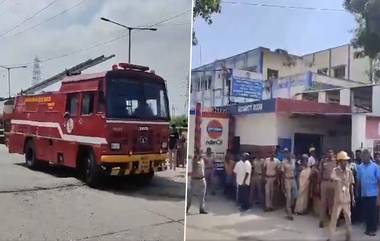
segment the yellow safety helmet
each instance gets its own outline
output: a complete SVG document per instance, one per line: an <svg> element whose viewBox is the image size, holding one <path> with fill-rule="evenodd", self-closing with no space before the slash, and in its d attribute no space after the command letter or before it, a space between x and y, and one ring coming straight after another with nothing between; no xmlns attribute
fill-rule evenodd
<svg viewBox="0 0 380 241"><path fill-rule="evenodd" d="M349 160L350 158L347 153L348 152L343 151L340 151L337 155L336 160L339 161L345 160Z"/></svg>

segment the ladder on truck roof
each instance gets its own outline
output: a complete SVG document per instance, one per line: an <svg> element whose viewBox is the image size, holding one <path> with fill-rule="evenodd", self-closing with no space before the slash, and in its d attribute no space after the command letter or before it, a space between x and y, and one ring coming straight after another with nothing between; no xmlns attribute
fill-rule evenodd
<svg viewBox="0 0 380 241"><path fill-rule="evenodd" d="M67 76L79 74L84 70L89 68L106 61L114 57L115 57L115 55L111 55L106 57L103 55L94 59L90 59L62 72L41 82L36 84L37 85L32 86L25 90L22 90L20 94L32 94L43 89L60 81L65 77Z"/></svg>

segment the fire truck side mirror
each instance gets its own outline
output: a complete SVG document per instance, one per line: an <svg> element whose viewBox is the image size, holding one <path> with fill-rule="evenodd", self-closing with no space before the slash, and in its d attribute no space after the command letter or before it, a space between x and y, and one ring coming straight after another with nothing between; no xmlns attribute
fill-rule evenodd
<svg viewBox="0 0 380 241"><path fill-rule="evenodd" d="M69 112L65 112L64 117L65 119L69 119L70 117L70 113Z"/></svg>

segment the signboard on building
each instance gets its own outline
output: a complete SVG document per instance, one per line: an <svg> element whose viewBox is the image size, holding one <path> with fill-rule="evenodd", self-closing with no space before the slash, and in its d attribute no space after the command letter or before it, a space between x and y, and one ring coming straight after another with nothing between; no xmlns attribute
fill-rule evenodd
<svg viewBox="0 0 380 241"><path fill-rule="evenodd" d="M276 100L274 99L269 99L271 100L256 101L258 102L242 103L237 105L231 106L230 107L230 113L233 115L251 114L275 112L276 108Z"/></svg>
<svg viewBox="0 0 380 241"><path fill-rule="evenodd" d="M254 80L246 78L236 77L232 77L231 94L231 96L238 97L250 98L260 100L262 99L263 87L263 82L260 80Z"/></svg>
<svg viewBox="0 0 380 241"><path fill-rule="evenodd" d="M246 103L241 103L233 105L220 107L215 107L213 108L213 112L226 113L233 115L250 114L265 113L275 112L276 110L276 99L268 99L270 100L265 100Z"/></svg>
<svg viewBox="0 0 380 241"><path fill-rule="evenodd" d="M209 146L213 152L217 155L224 155L228 147L228 130L229 120L228 118L208 117L202 117L201 128L201 147L202 151L206 151Z"/></svg>

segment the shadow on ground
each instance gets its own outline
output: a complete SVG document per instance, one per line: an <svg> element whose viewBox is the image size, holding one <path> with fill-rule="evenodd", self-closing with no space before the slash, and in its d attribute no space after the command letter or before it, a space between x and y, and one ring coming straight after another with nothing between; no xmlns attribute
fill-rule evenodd
<svg viewBox="0 0 380 241"><path fill-rule="evenodd" d="M185 197L185 182L173 180L174 179L180 179L185 177L185 173L175 173L171 177L161 176L158 172L149 183L141 183L137 178L131 177L103 177L100 185L95 189L112 193L119 195L137 196L145 199L154 200L184 201ZM60 166L60 167L55 166L43 165L36 170L31 170L23 163L15 163L14 165L20 166L25 168L32 172L39 172L50 175L55 178L75 178L81 181L85 185L82 181L78 172L74 169ZM73 185L66 185L69 186Z"/></svg>

